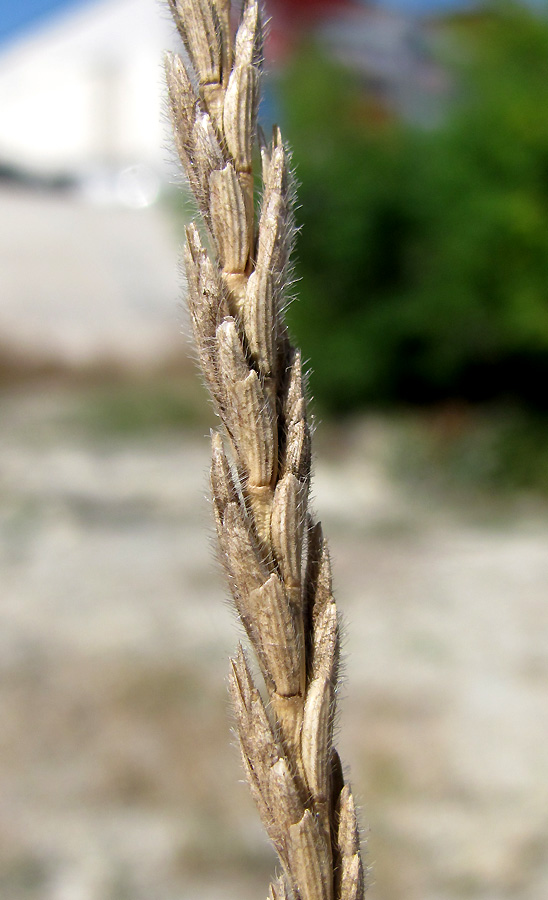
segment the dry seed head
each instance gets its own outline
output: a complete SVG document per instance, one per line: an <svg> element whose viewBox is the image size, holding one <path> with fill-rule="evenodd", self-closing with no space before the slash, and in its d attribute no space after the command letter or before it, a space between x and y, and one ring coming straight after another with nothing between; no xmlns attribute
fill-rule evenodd
<svg viewBox="0 0 548 900"><path fill-rule="evenodd" d="M208 0L195 0L191 3L180 0L169 0L178 29L193 66L195 72L199 79L201 84L208 84L219 83L221 79L221 43L214 15L214 4Z"/></svg>
<svg viewBox="0 0 548 900"><path fill-rule="evenodd" d="M313 678L325 675L335 685L338 660L339 644L339 631L337 610L334 601L327 603L314 619L313 626L310 666Z"/></svg>
<svg viewBox="0 0 548 900"><path fill-rule="evenodd" d="M238 494L226 456L221 435L217 432L212 432L211 438L212 446L211 477L211 488L214 505L220 524L222 524L227 506L232 503L238 503Z"/></svg>
<svg viewBox="0 0 548 900"><path fill-rule="evenodd" d="M285 883L283 879L279 879L270 885L269 894L267 900L289 900L287 892Z"/></svg>
<svg viewBox="0 0 548 900"><path fill-rule="evenodd" d="M250 371L245 358L243 349L234 318L230 316L225 318L218 327L216 332L217 348L219 359L219 365L226 391L229 392L236 381L244 380L248 376Z"/></svg>
<svg viewBox="0 0 548 900"><path fill-rule="evenodd" d="M246 0L243 7L241 21L235 37L234 62L234 67L250 65L258 69L262 66L263 46L263 34L260 8L257 0Z"/></svg>
<svg viewBox="0 0 548 900"><path fill-rule="evenodd" d="M213 264L201 242L199 234L195 226L191 224L186 230L187 242L185 256L188 286L188 301L196 333L195 336L199 347L214 340L218 324L228 316L228 306L225 299L225 294L218 270Z"/></svg>
<svg viewBox="0 0 548 900"><path fill-rule="evenodd" d="M298 633L285 590L278 576L274 572L262 586L252 591L249 598L249 607L257 632L257 642L260 648L260 658L265 660L265 677L273 683L273 688L279 696L292 697L299 693L301 685L301 649L299 645Z"/></svg>
<svg viewBox="0 0 548 900"><path fill-rule="evenodd" d="M223 273L234 274L241 274L245 271L249 254L247 213L244 197L239 180L232 164L228 163L223 169L211 172L209 179L211 222Z"/></svg>
<svg viewBox="0 0 548 900"><path fill-rule="evenodd" d="M301 820L289 828L289 839L288 852L295 892L304 900L331 900L332 894L332 873L329 869L323 851L323 843L317 822L313 817L309 810L306 810Z"/></svg>
<svg viewBox="0 0 548 900"><path fill-rule="evenodd" d="M223 167L225 162L224 157L208 113L203 112L196 117L191 134L191 145L190 150L193 157L197 162L195 168L197 182L199 186L199 194L205 207L209 210L208 199L209 201L210 179L212 173Z"/></svg>
<svg viewBox="0 0 548 900"><path fill-rule="evenodd" d="M289 431L293 425L305 418L306 412L306 407L304 393L304 383L300 351L295 351L288 369L289 378L288 376L287 392L284 401L284 412L286 423L286 427Z"/></svg>
<svg viewBox="0 0 548 900"><path fill-rule="evenodd" d="M250 350L259 370L265 379L276 376L277 349L276 344L276 318L273 286L271 273L264 269L260 272L256 269L252 272L248 280L245 298L241 312L244 327L248 340Z"/></svg>
<svg viewBox="0 0 548 900"><path fill-rule="evenodd" d="M340 895L348 900L357 900L363 895L364 885L364 881L363 868L360 856L357 852L355 855L348 860L343 860L341 867L341 871L339 883L339 891Z"/></svg>
<svg viewBox="0 0 548 900"><path fill-rule="evenodd" d="M341 792L340 799L338 834L338 846L343 857L349 857L359 852L360 844L359 833L354 802L349 786L346 784Z"/></svg>
<svg viewBox="0 0 548 900"><path fill-rule="evenodd" d="M287 172L284 146L275 148L268 167L268 182L266 186L259 223L256 269L261 276L270 273L274 281L275 294L279 293L283 288L285 283L286 269L291 243L292 229L287 207Z"/></svg>
<svg viewBox="0 0 548 900"><path fill-rule="evenodd" d="M233 70L229 80L224 103L223 114L223 120L224 132L229 152L234 160L237 172L250 172L252 165L252 154L253 130L256 112L258 89L258 75L256 69L250 65L241 65Z"/></svg>
<svg viewBox="0 0 548 900"><path fill-rule="evenodd" d="M355 810L332 740L339 646L338 618L332 591L329 555L319 524L315 524L308 510L311 458L310 435L300 354L290 344L282 312L289 285L291 248L294 240L293 187L287 151L276 127L269 146L259 133L264 188L256 223L252 166L256 135L263 32L258 0L244 0L237 35L230 33L230 0L168 0L189 61L174 55L166 60L170 107L177 148L207 232L208 253L194 224L187 229L186 261L189 308L201 366L225 432L212 434L211 489L221 555L237 610L264 677L267 703L262 700L241 647L232 665L230 684L245 771L263 823L279 855L284 877L270 885L270 900L362 900L363 880Z"/></svg>
<svg viewBox="0 0 548 900"><path fill-rule="evenodd" d="M270 768L269 777L269 792L271 803L271 809L283 832L287 831L291 826L300 821L305 811L301 800L296 789L295 782L285 759L281 758Z"/></svg>
<svg viewBox="0 0 548 900"><path fill-rule="evenodd" d="M275 472L275 465L277 450L277 431L273 413L261 386L257 373L252 369L244 380L238 381L233 385L232 396L239 410L240 428L240 442L239 446L248 476L248 484L252 487L266 487L271 485Z"/></svg>
<svg viewBox="0 0 548 900"><path fill-rule="evenodd" d="M236 715L240 726L239 735L246 756L255 773L258 784L262 791L266 784L267 774L271 767L280 759L276 740L260 695L253 682L241 644L237 656L233 661L230 684Z"/></svg>
<svg viewBox="0 0 548 900"><path fill-rule="evenodd" d="M291 473L300 481L303 486L308 487L310 475L311 459L311 452L310 431L304 416L288 429L287 440L285 454L284 473Z"/></svg>
<svg viewBox="0 0 548 900"><path fill-rule="evenodd" d="M303 490L303 486L292 473L287 473L278 483L275 490L272 507L271 528L271 537L273 549L285 583L293 590L292 596L300 603L302 546L303 542L304 511L306 499Z"/></svg>
<svg viewBox="0 0 548 900"><path fill-rule="evenodd" d="M330 680L326 677L319 676L312 681L308 687L303 720L302 741L301 745L306 782L311 793L318 803L325 804L328 800L328 791L329 775L333 693Z"/></svg>
<svg viewBox="0 0 548 900"><path fill-rule="evenodd" d="M268 578L269 574L262 560L260 552L253 539L243 513L238 502L233 502L228 504L224 512L222 525L221 544L225 551L226 565L234 581L234 586L240 597L246 597L254 590L261 586Z"/></svg>

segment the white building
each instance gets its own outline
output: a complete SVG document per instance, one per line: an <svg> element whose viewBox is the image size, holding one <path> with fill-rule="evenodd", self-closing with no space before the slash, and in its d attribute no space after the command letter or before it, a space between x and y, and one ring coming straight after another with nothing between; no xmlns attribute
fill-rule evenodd
<svg viewBox="0 0 548 900"><path fill-rule="evenodd" d="M156 0L81 0L0 49L0 174L15 176L0 181L0 357L4 366L60 368L154 370L169 361L184 358L185 346L180 337L180 288L177 266L179 247L174 225L161 204L151 205L173 169L164 107L163 52L175 38L165 8ZM32 190L56 181L52 175L70 179L75 191Z"/></svg>
<svg viewBox="0 0 548 900"><path fill-rule="evenodd" d="M170 155L164 107L163 52L176 41L166 5L159 0L86 0L51 16L0 48L0 162L44 174L64 173L78 176L99 168L115 171L137 164L145 165L155 172L164 172Z"/></svg>

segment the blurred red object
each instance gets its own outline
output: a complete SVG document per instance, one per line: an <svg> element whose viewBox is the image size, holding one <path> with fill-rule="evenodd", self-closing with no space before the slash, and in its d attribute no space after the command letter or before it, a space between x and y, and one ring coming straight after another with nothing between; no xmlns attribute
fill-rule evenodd
<svg viewBox="0 0 548 900"><path fill-rule="evenodd" d="M312 29L324 20L353 11L357 8L363 8L363 3L358 0L267 0L266 5L268 15L271 19L266 51L268 58L272 61L277 62L282 59L293 49L300 39L308 30Z"/></svg>
<svg viewBox="0 0 548 900"><path fill-rule="evenodd" d="M360 4L354 0L269 0L267 6L275 10L278 15L282 15L294 21L301 21L312 20L326 16L330 16L340 10L356 8Z"/></svg>

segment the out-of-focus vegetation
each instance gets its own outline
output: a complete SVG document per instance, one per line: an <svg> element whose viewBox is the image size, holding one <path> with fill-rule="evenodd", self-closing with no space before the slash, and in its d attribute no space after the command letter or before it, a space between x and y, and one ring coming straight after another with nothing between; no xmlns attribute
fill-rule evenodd
<svg viewBox="0 0 548 900"><path fill-rule="evenodd" d="M65 417L68 424L76 424L88 434L116 436L122 438L152 436L174 429L201 427L208 423L209 409L205 392L198 379L180 376L176 378L154 378L146 380L122 381L93 385L78 392Z"/></svg>
<svg viewBox="0 0 548 900"><path fill-rule="evenodd" d="M454 23L448 34L460 64L451 71L454 86L441 123L429 130L380 115L378 106L352 74L328 62L319 49L309 46L296 55L281 81L285 132L293 149L299 182L299 221L303 227L298 243L299 302L289 308L290 327L313 365L312 388L320 409L336 412L355 409L368 403L511 400L525 406L548 409L548 164L548 19L511 5L468 21L465 29Z"/></svg>
<svg viewBox="0 0 548 900"><path fill-rule="evenodd" d="M484 510L491 514L493 510L491 503L485 503L487 493L491 499L507 500L516 493L548 494L548 433L546 415L540 412L507 405L472 406L459 403L447 403L436 408L417 411L403 410L385 420L390 430L391 441L387 446L386 456L391 472L406 482L422 488L430 495L450 496L468 505L479 494Z"/></svg>

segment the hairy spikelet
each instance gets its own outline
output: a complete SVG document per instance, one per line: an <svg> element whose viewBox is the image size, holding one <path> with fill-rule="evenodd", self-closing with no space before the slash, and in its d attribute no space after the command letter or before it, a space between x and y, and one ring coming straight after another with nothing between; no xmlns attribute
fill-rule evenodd
<svg viewBox="0 0 548 900"><path fill-rule="evenodd" d="M230 684L245 772L264 825L278 853L284 875L270 885L269 900L360 900L365 891L358 828L352 796L333 746L333 719L338 676L339 622L332 590L329 554L319 523L315 523L308 508L311 464L310 432L300 354L290 345L282 316L294 236L293 186L286 148L276 127L270 145L259 139L264 187L256 222L252 166L254 156L263 34L258 0L245 0L235 35L231 33L229 0L168 0L186 52L185 59L169 55L166 65L170 107L177 150L208 234L208 252L195 225L188 226L185 256L190 314L201 366L223 428L212 436L211 488L220 552L237 609L262 672L269 702L264 704L241 646L232 662Z"/></svg>

